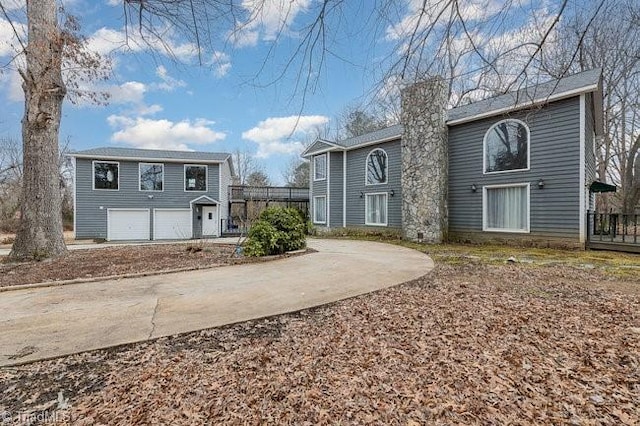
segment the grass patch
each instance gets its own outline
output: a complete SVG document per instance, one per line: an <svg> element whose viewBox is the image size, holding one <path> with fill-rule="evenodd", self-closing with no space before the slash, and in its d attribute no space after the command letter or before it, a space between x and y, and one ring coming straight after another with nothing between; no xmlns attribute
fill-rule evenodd
<svg viewBox="0 0 640 426"><path fill-rule="evenodd" d="M340 238L382 242L394 244L413 249L426 253L437 263L453 265L459 265L472 263L493 264L503 264L513 257L517 264L530 267L565 265L583 269L597 269L612 277L624 279L640 279L640 255L629 253L616 252L524 247L488 244L462 244L458 243L428 244L419 243L403 240L391 234L379 233L367 233L356 230L317 236L321 238Z"/></svg>

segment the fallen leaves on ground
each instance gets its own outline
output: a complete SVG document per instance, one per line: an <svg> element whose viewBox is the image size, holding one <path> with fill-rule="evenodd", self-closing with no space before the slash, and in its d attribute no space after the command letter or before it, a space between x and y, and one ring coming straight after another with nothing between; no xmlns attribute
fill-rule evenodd
<svg viewBox="0 0 640 426"><path fill-rule="evenodd" d="M266 259L237 256L232 256L237 246L217 244L195 243L193 244L172 244L132 245L91 249L70 250L66 256L45 260L20 263L0 263L0 287L6 286L54 281L105 277L117 275L148 273L176 269L187 269L208 268L235 264L262 261Z"/></svg>
<svg viewBox="0 0 640 426"><path fill-rule="evenodd" d="M61 423L125 425L160 424L478 424L553 424L600 425L639 424L640 413L640 295L612 291L614 283L600 289L600 282L611 279L599 273L562 266L532 268L521 265L490 265L471 263L439 266L428 276L410 283L319 308L107 350L96 351L0 371L0 411L30 413L55 409L62 391L71 407L56 419Z"/></svg>

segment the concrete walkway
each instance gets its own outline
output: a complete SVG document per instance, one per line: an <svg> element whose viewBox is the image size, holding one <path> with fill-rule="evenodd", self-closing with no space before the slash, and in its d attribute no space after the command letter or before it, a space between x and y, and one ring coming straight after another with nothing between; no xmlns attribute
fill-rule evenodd
<svg viewBox="0 0 640 426"><path fill-rule="evenodd" d="M4 366L134 342L289 312L320 305L402 283L422 276L434 268L431 259L418 251L383 243L323 239L309 241L309 246L316 249L317 253L264 263L224 267L215 269L110 281L103 281L0 293L0 366Z"/></svg>

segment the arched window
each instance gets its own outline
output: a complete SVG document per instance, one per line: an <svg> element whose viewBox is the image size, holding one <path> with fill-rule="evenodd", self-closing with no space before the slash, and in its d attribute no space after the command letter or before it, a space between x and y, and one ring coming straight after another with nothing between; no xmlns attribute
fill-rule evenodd
<svg viewBox="0 0 640 426"><path fill-rule="evenodd" d="M366 184L369 185L383 184L387 183L387 171L388 167L387 160L387 153L383 150L378 148L371 151L367 157L366 166Z"/></svg>
<svg viewBox="0 0 640 426"><path fill-rule="evenodd" d="M529 129L525 123L519 120L511 119L506 119L495 124L486 132L484 140L484 173L502 172L507 171L525 170L529 169Z"/></svg>

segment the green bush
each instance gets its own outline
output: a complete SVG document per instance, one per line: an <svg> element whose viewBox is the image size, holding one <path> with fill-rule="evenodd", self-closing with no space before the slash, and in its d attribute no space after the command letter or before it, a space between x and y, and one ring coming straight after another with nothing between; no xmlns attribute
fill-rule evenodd
<svg viewBox="0 0 640 426"><path fill-rule="evenodd" d="M260 256L282 254L288 251L303 249L306 245L305 235L307 228L304 219L298 210L291 208L272 207L265 210L260 214L259 218L252 226L248 234L244 249L246 255L251 256Z"/></svg>

